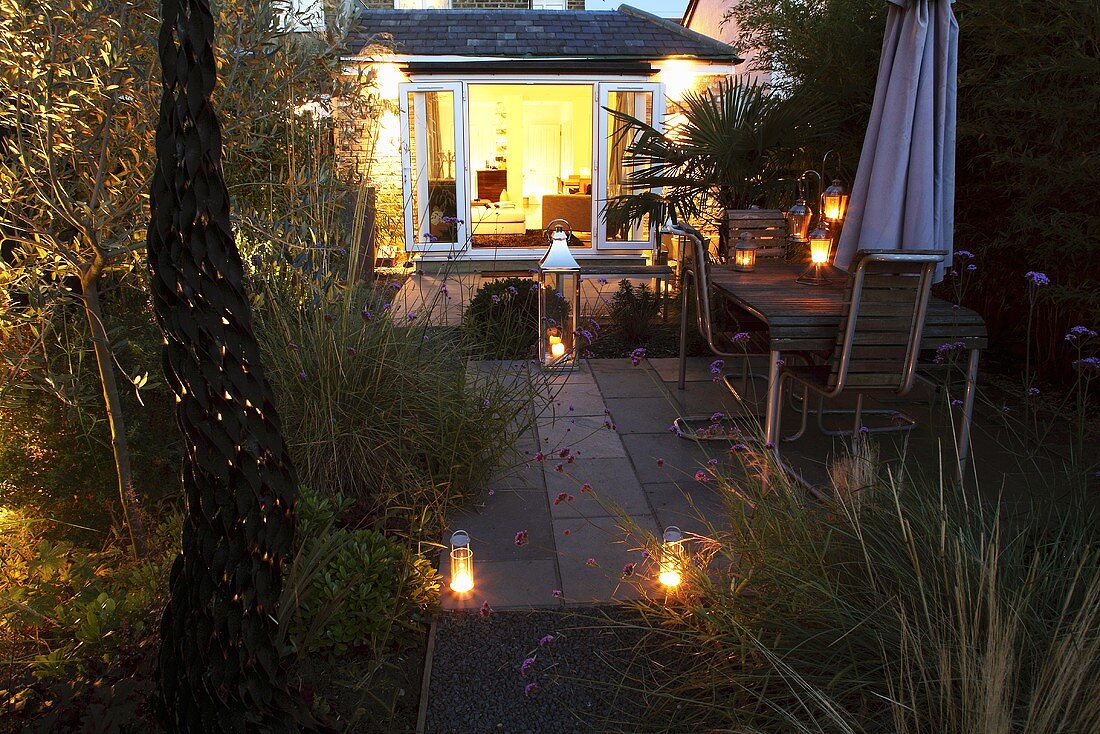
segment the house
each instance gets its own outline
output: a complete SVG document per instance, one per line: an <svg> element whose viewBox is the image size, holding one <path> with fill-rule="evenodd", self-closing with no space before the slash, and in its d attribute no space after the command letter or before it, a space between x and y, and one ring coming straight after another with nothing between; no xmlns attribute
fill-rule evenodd
<svg viewBox="0 0 1100 734"><path fill-rule="evenodd" d="M348 164L369 168L381 202L396 201L401 225L398 246L422 268L441 261L532 262L546 250L543 230L552 220L566 219L574 232L573 246L578 259L648 258L653 254L657 222L608 223L602 203L623 191L625 134L608 109L624 112L660 128L664 120L667 95L679 95L699 74L732 73L740 59L729 45L625 5L613 11L479 9L475 10L364 10L351 20L348 74L369 66L392 109L377 127L377 140L360 133L341 142ZM381 54L376 43L381 39L387 50Z"/></svg>
<svg viewBox="0 0 1100 734"><path fill-rule="evenodd" d="M684 27L728 44L738 49L745 63L739 71L751 79L766 83L772 79L769 72L754 69L754 64L757 54L755 48L745 48L739 43L740 31L736 19L727 16L739 0L689 0L682 17L681 23Z"/></svg>

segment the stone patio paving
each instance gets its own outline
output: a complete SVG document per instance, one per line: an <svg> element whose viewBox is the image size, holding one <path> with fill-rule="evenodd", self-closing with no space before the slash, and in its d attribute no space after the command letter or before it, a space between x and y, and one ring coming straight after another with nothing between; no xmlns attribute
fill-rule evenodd
<svg viewBox="0 0 1100 734"><path fill-rule="evenodd" d="M730 455L728 441L696 441L679 438L668 431L673 420L681 414L746 413L724 386L712 380L708 359L690 359L686 390L676 390L677 359L644 360L637 368L627 359L587 360L578 371L552 378L553 400L536 401L537 416L532 434L520 441L521 460L490 483L477 506L450 515L445 542L455 528L468 530L475 555L475 590L461 597L444 588L443 609L474 609L487 602L495 609L577 606L631 599L642 593L661 595L654 569L641 550L646 536L652 539L664 526L677 525L687 533L707 534L722 523L725 502L711 482L699 482L694 475L712 460L723 470L744 472L740 459ZM943 396L924 386L896 405L920 419L912 434L884 434L875 437L886 463L906 456L906 468L938 469L940 445L949 450L953 442ZM1041 488L998 443L995 436L976 428L973 442L983 493L1026 509L1049 488ZM821 435L813 425L800 441L782 446L784 460L810 484L828 486L830 460L845 451L846 441ZM782 427L788 435L797 428L797 415L787 406ZM636 577L625 583L621 573L625 564L636 563ZM444 551L440 559L445 581L449 570ZM515 536L525 530L527 541L517 546ZM891 407L891 400L879 401L878 407Z"/></svg>

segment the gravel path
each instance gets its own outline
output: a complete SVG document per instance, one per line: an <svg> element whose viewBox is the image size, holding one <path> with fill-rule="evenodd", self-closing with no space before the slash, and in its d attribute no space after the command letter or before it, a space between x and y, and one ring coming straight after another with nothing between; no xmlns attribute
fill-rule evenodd
<svg viewBox="0 0 1100 734"><path fill-rule="evenodd" d="M497 611L483 617L476 612L444 612L437 627L427 714L427 734L570 734L603 730L603 723L629 709L632 695L620 686L629 667L638 633L625 626L606 630L608 617L625 620L630 612L607 608L560 611ZM521 670L526 658L533 658L525 674ZM553 638L540 646L540 641L547 635Z"/></svg>

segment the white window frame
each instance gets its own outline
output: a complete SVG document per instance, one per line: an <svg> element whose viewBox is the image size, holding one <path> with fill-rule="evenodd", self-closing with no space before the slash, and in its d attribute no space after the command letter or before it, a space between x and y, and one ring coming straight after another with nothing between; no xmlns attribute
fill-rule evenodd
<svg viewBox="0 0 1100 734"><path fill-rule="evenodd" d="M608 197L606 163L608 155L609 112L604 108L608 107L610 93L617 91L647 92L652 94L652 104L653 128L662 131L665 112L665 100L662 84L650 82L638 83L598 82L594 115L596 122L596 143L593 147L594 156L593 175L593 212L592 219L594 228L593 239L596 252L651 250L656 248L656 233L660 223L651 221L646 240L607 241L607 228L604 207ZM640 117L636 110L635 117Z"/></svg>
<svg viewBox="0 0 1100 734"><path fill-rule="evenodd" d="M401 127L402 191L403 199L405 246L408 252L444 252L456 256L468 250L470 242L469 230L470 212L469 182L470 176L466 149L468 145L466 130L466 86L460 82L414 82L399 84L399 104ZM450 91L453 95L456 215L459 220L456 227L456 242L438 242L420 241L419 233L414 232L412 187L417 186L417 202L420 208L414 221L422 223L430 219L428 208L428 179L418 171L414 171L409 127L410 123L409 96L418 93L413 100L413 121L417 125L415 140L425 140L424 122L426 118L423 92ZM418 155L416 160L423 161L423 155Z"/></svg>
<svg viewBox="0 0 1100 734"><path fill-rule="evenodd" d="M568 5L567 0L531 0L531 10L568 10Z"/></svg>

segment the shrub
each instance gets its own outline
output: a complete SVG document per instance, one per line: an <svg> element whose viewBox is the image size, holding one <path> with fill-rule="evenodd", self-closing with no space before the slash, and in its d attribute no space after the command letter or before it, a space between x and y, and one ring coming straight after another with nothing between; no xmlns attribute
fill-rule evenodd
<svg viewBox="0 0 1100 734"><path fill-rule="evenodd" d="M0 719L0 732L9 724L44 731L73 731L148 730L146 696L151 690L149 668L167 585L167 576L181 529L178 515L171 514L151 531L151 553L143 561L133 561L118 537L98 552L46 537L49 521L37 520L11 508L0 508L0 653L8 663L0 683L0 705L6 712ZM128 721L129 725L111 730L109 723Z"/></svg>
<svg viewBox="0 0 1100 734"><path fill-rule="evenodd" d="M487 355L503 359L522 359L531 357L537 340L538 308L538 292L535 283L528 279L512 277L490 281L481 285L467 306L463 322L464 331L467 337L484 348Z"/></svg>
<svg viewBox="0 0 1100 734"><path fill-rule="evenodd" d="M627 342L636 344L645 342L650 336L652 322L659 312L660 306L660 296L643 283L636 288L626 279L620 282L618 291L612 296L610 312L616 330Z"/></svg>
<svg viewBox="0 0 1100 734"><path fill-rule="evenodd" d="M1100 561L1095 550L1100 534L1091 513L1061 507L1042 520L1030 515L1022 527L1011 527L995 506L958 490L864 469L848 477L835 499L817 505L793 482L778 479L762 490L759 479L722 479L730 500L730 531L713 531L685 585L684 603L642 608L651 633L643 648L667 673L643 688L647 725L658 731L673 720L677 730L786 732L812 720L814 731L1003 733L1016 732L1096 731L1100 721Z"/></svg>
<svg viewBox="0 0 1100 734"><path fill-rule="evenodd" d="M309 652L342 653L350 648L364 647L376 655L395 633L411 630L424 620L424 613L437 601L441 579L433 565L423 556L409 551L397 541L373 530L343 528L333 524L349 503L339 496L332 499L304 489L300 506L300 551L287 584L290 588L300 588L303 594L294 601L289 639L299 655Z"/></svg>

